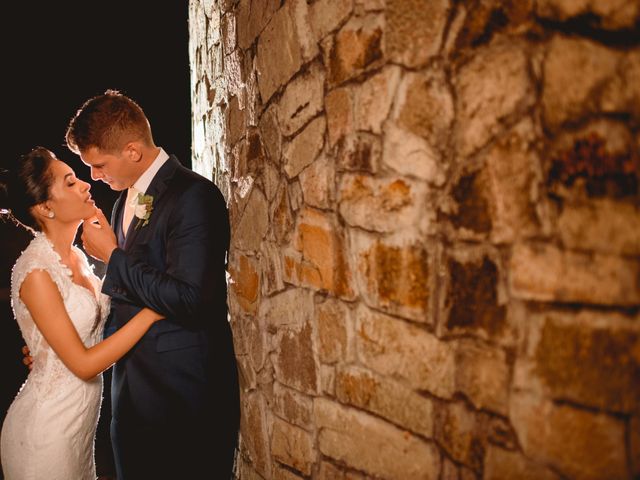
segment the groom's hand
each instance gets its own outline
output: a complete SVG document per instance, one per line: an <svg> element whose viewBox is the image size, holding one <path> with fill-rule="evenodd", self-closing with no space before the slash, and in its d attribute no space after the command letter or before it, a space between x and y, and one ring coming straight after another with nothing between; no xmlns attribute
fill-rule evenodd
<svg viewBox="0 0 640 480"><path fill-rule="evenodd" d="M83 222L83 232L81 237L84 249L89 255L107 264L113 251L117 247L117 242L116 237L107 220L101 210L96 208L96 217L93 219L85 219Z"/></svg>
<svg viewBox="0 0 640 480"><path fill-rule="evenodd" d="M30 354L30 350L29 350L28 346L24 345L21 350L23 355L23 358L22 363L27 366L29 370L32 370L33 366L33 359Z"/></svg>

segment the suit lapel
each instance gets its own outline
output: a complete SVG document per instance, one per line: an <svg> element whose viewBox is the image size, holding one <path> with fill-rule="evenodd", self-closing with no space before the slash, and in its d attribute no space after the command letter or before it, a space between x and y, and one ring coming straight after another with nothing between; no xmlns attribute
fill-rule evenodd
<svg viewBox="0 0 640 480"><path fill-rule="evenodd" d="M153 196L153 208L155 208L162 195L165 191L170 181L180 164L176 157L171 154L169 158L158 171L144 194ZM125 241L124 248L126 250L133 244L143 227L136 228L139 219L134 215L128 230ZM153 216L153 210L151 215Z"/></svg>
<svg viewBox="0 0 640 480"><path fill-rule="evenodd" d="M124 237L122 229L122 217L123 207L126 200L126 189L120 193L120 195L114 204L112 211L111 220L111 225L113 230L116 235L117 240L119 248L124 248Z"/></svg>

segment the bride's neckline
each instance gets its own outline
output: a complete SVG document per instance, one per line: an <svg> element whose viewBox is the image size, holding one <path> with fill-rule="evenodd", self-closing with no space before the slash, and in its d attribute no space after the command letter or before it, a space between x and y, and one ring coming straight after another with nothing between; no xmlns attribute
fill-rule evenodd
<svg viewBox="0 0 640 480"><path fill-rule="evenodd" d="M84 285L77 283L73 281L73 273L70 267L63 262L61 256L55 249L52 241L48 238L44 232L36 232L36 238L42 238L54 255L54 257L63 272L68 276L71 283L87 292L98 305L99 303L99 298L96 294L95 288L93 292ZM80 263L83 270L90 269L85 260L78 253L79 248L72 244L72 252Z"/></svg>

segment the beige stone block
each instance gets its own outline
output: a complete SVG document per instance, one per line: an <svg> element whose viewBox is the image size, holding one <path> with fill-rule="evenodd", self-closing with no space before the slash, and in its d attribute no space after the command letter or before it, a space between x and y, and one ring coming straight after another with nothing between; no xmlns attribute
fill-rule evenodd
<svg viewBox="0 0 640 480"><path fill-rule="evenodd" d="M271 465L269 449L269 438L267 433L266 420L266 408L264 400L261 394L256 392L250 393L246 392L241 398L241 419L240 428L241 441L240 443L242 454L248 461L251 465L262 477L267 478L271 477Z"/></svg>
<svg viewBox="0 0 640 480"><path fill-rule="evenodd" d="M224 54L227 55L231 53L236 47L237 42L236 25L236 15L229 13L221 16L221 32L222 46Z"/></svg>
<svg viewBox="0 0 640 480"><path fill-rule="evenodd" d="M433 429L434 417L432 400L415 392L401 383L383 377L361 368L355 367L338 367L336 374L336 397L342 403L363 409L382 417L402 428L428 438L433 438Z"/></svg>
<svg viewBox="0 0 640 480"><path fill-rule="evenodd" d="M408 433L372 416L339 405L326 399L318 398L314 404L314 412L318 429L318 446L321 453L341 463L371 475L391 480L422 479L437 479L440 468L440 456L434 444L425 442Z"/></svg>
<svg viewBox="0 0 640 480"><path fill-rule="evenodd" d="M515 451L508 451L492 445L488 445L484 462L484 478L487 480L508 480L516 478L520 480L560 480L560 477L552 471L529 460L519 452Z"/></svg>
<svg viewBox="0 0 640 480"><path fill-rule="evenodd" d="M330 463L325 461L320 462L320 466L317 478L319 480L365 480L365 476L355 472L351 472L345 471Z"/></svg>
<svg viewBox="0 0 640 480"><path fill-rule="evenodd" d="M332 215L306 207L299 215L294 235L294 247L299 255L284 252L285 281L298 285L311 287L316 289L329 291L341 297L349 298L353 297L351 268L347 261L344 239L335 219Z"/></svg>
<svg viewBox="0 0 640 480"><path fill-rule="evenodd" d="M428 70L427 72L415 73L409 73L404 76L400 85L394 115L394 119L398 126L426 140L432 148L444 150L448 143L454 118L454 102L451 89L443 71L439 70Z"/></svg>
<svg viewBox="0 0 640 480"><path fill-rule="evenodd" d="M501 349L490 347L470 339L461 339L456 343L455 358L455 380L456 390L462 392L477 409L488 410L506 416L508 412L508 400L510 384L510 368L507 361L506 353Z"/></svg>
<svg viewBox="0 0 640 480"><path fill-rule="evenodd" d="M480 49L460 70L454 80L457 97L457 105L459 129L459 153L465 157L483 146L502 129L501 121L518 111L524 111L532 105L535 100L535 90L529 74L527 54L522 45L512 41L505 41Z"/></svg>
<svg viewBox="0 0 640 480"><path fill-rule="evenodd" d="M290 13L290 9L286 6L279 9L273 16L259 37L256 58L256 65L258 72L258 82L262 101L265 105L273 94L289 80L300 68L302 64L302 54L296 31L295 25Z"/></svg>
<svg viewBox="0 0 640 480"><path fill-rule="evenodd" d="M270 331L274 331L283 327L296 330L300 330L302 326L312 319L314 306L312 292L304 289L294 288L290 288L285 291L264 299L263 300L260 307L260 314L264 316L266 324ZM297 309L292 309L290 305L296 305Z"/></svg>
<svg viewBox="0 0 640 480"><path fill-rule="evenodd" d="M240 0L238 9L237 20L238 42L239 47L245 50L250 47L269 21L280 5L279 0Z"/></svg>
<svg viewBox="0 0 640 480"><path fill-rule="evenodd" d="M382 125L388 116L401 75L401 71L399 67L395 66L389 66L384 68L381 72L374 75L353 89L355 100L355 122L356 130L361 131L368 131L377 134L382 133Z"/></svg>
<svg viewBox="0 0 640 480"><path fill-rule="evenodd" d="M379 309L424 323L432 323L429 309L433 288L430 276L431 271L428 246L421 241L403 236L389 237L383 239L355 229L350 232L358 290L367 304Z"/></svg>
<svg viewBox="0 0 640 480"><path fill-rule="evenodd" d="M318 390L318 363L315 357L313 345L311 324L307 323L299 331L287 329L281 329L277 335L275 357L273 362L275 370L275 378L283 384L308 394L315 394Z"/></svg>
<svg viewBox="0 0 640 480"><path fill-rule="evenodd" d="M275 464L273 471L273 480L304 480L305 477L301 475L303 474L298 475L292 472L285 467ZM245 479L242 477L238 477L240 478Z"/></svg>
<svg viewBox="0 0 640 480"><path fill-rule="evenodd" d="M431 57L437 54L442 43L442 38L449 14L450 4L448 0L386 0L386 12L385 51L393 61L412 68L424 66Z"/></svg>
<svg viewBox="0 0 640 480"><path fill-rule="evenodd" d="M475 413L460 402L441 404L436 411L435 428L435 437L438 442L454 460L465 465L477 473L481 472L486 446L486 433Z"/></svg>
<svg viewBox="0 0 640 480"><path fill-rule="evenodd" d="M517 298L537 301L602 305L634 306L640 304L640 264L633 259L597 254L588 254L562 250L549 244L518 244L514 246L509 265L510 293Z"/></svg>
<svg viewBox="0 0 640 480"><path fill-rule="evenodd" d="M539 202L538 193L541 181L536 175L540 168L540 161L533 145L536 135L532 121L527 119L515 127L508 135L497 142L487 154L487 184L490 194L490 212L492 219L491 239L497 243L510 243L519 238L531 237L539 233L541 226L537 216L536 207Z"/></svg>
<svg viewBox="0 0 640 480"><path fill-rule="evenodd" d="M558 129L564 122L577 119L598 110L598 94L615 75L620 56L619 52L586 39L579 39L557 36L551 41L543 68L543 76L544 80L542 96L542 102L545 122L551 129Z"/></svg>
<svg viewBox="0 0 640 480"><path fill-rule="evenodd" d="M537 463L552 467L564 476L577 479L630 479L626 453L624 424L620 420L602 413L586 411L566 405L556 405L543 399L521 393L511 395L510 417L525 455Z"/></svg>
<svg viewBox="0 0 640 480"><path fill-rule="evenodd" d="M255 252L259 250L260 244L268 229L269 220L268 209L268 205L264 195L258 188L253 188L250 195L246 206L239 221L232 235L233 243L234 247L247 252Z"/></svg>
<svg viewBox="0 0 640 480"><path fill-rule="evenodd" d="M578 313L546 312L530 318L529 343L528 348L532 364L529 370L527 383L535 385L535 381L540 381L547 396L598 409L630 414L640 408L640 326L635 319L611 312L582 311Z"/></svg>
<svg viewBox="0 0 640 480"><path fill-rule="evenodd" d="M591 250L604 253L630 255L640 255L640 209L632 203L603 198L601 199L592 199L587 203L576 204L564 203L558 219L558 229L563 244L570 249L581 250Z"/></svg>
<svg viewBox="0 0 640 480"><path fill-rule="evenodd" d="M315 319L318 336L318 352L321 363L333 364L346 360L348 347L350 318L351 314L349 309L345 303L335 299L328 298L322 303L316 304L315 311L316 316Z"/></svg>
<svg viewBox="0 0 640 480"><path fill-rule="evenodd" d="M226 133L226 141L228 146L231 147L237 143L246 133L246 122L245 111L240 108L239 101L237 96L232 96L229 101L227 112Z"/></svg>
<svg viewBox="0 0 640 480"><path fill-rule="evenodd" d="M378 171L382 155L382 143L380 137L366 132L358 132L344 137L339 141L336 161L338 170L343 171L355 171L373 173Z"/></svg>
<svg viewBox="0 0 640 480"><path fill-rule="evenodd" d="M229 270L230 277L229 283L237 301L243 310L248 313L256 313L258 294L260 290L260 279L257 271L257 267L254 259L238 253L230 263Z"/></svg>
<svg viewBox="0 0 640 480"><path fill-rule="evenodd" d="M287 86L278 104L277 111L278 119L281 130L284 135L288 136L293 134L299 130L321 111L323 107L324 93L324 72L320 66L314 63L309 68L306 72L292 80Z"/></svg>
<svg viewBox="0 0 640 480"><path fill-rule="evenodd" d="M414 134L390 122L385 125L383 160L384 164L400 174L418 178L436 186L442 186L445 181L445 167L442 156L439 151L430 146L428 142Z"/></svg>
<svg viewBox="0 0 640 480"><path fill-rule="evenodd" d="M314 161L322 149L324 142L324 135L326 127L326 121L324 117L318 117L309 124L304 130L294 137L292 141L285 145L283 151L284 170L289 178L296 177L303 169Z"/></svg>
<svg viewBox="0 0 640 480"><path fill-rule="evenodd" d="M276 165L280 163L280 158L282 146L282 137L278 127L277 118L275 107L271 107L264 112L259 121L259 129L269 157Z"/></svg>
<svg viewBox="0 0 640 480"><path fill-rule="evenodd" d="M322 42L324 61L328 71L327 78L329 85L337 85L381 65L383 61L382 39L384 28L384 20L382 16L377 14L370 14L363 17L352 17L335 35L332 42Z"/></svg>
<svg viewBox="0 0 640 480"><path fill-rule="evenodd" d="M541 17L548 18L558 21L563 22L583 16L593 15L598 17L598 25L611 30L616 30L633 28L640 16L640 2L635 0L538 0L537 5L537 12Z"/></svg>
<svg viewBox="0 0 640 480"><path fill-rule="evenodd" d="M313 408L312 399L309 397L275 382L273 386L273 411L282 418L304 429L309 430L312 425L312 412Z"/></svg>
<svg viewBox="0 0 640 480"><path fill-rule="evenodd" d="M348 225L361 227L367 230L382 232L390 232L418 227L429 217L425 203L427 192L424 184L408 180L400 177L382 178L356 174L344 174L341 179L338 188L339 212ZM376 215L370 215L373 210Z"/></svg>
<svg viewBox="0 0 640 480"><path fill-rule="evenodd" d="M313 443L313 439L311 435L305 431L282 420L275 418L271 435L271 451L274 459L306 475L310 475L313 464L316 456Z"/></svg>
<svg viewBox="0 0 640 480"><path fill-rule="evenodd" d="M309 22L317 40L319 41L335 30L344 23L351 13L353 6L353 0L319 0L310 5L309 13Z"/></svg>
<svg viewBox="0 0 640 480"><path fill-rule="evenodd" d="M332 148L339 140L355 131L354 106L353 94L350 88L338 88L328 93L325 98L325 104L329 144Z"/></svg>
<svg viewBox="0 0 640 480"><path fill-rule="evenodd" d="M238 457L237 472L238 478L244 480L264 480L264 478L258 473L244 456L240 455Z"/></svg>
<svg viewBox="0 0 640 480"><path fill-rule="evenodd" d="M309 21L309 7L306 0L289 0L285 6L289 8L295 25L295 29L301 50L303 61L305 63L316 57L320 52L317 40L311 28Z"/></svg>
<svg viewBox="0 0 640 480"><path fill-rule="evenodd" d="M294 227L296 214L291 204L290 197L292 190L286 182L282 181L279 185L273 201L271 203L269 211L269 216L271 223L271 229L277 242L282 245L288 243L291 236L291 231Z"/></svg>
<svg viewBox="0 0 640 480"><path fill-rule="evenodd" d="M300 183L304 199L305 204L309 206L321 209L330 209L332 205L335 192L335 174L334 159L326 155L321 155L299 174Z"/></svg>
<svg viewBox="0 0 640 480"><path fill-rule="evenodd" d="M356 342L357 353L361 364L380 374L404 380L415 390L429 392L441 398L451 398L455 390L455 354L453 346L449 343L441 341L436 337L423 329L397 318L370 310L361 306L357 311Z"/></svg>

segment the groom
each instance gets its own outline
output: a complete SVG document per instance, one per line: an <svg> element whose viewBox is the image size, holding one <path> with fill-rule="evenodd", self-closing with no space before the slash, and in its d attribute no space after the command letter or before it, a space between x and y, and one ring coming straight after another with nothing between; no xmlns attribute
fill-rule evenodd
<svg viewBox="0 0 640 480"><path fill-rule="evenodd" d="M230 234L225 200L212 182L182 166L176 158L155 145L147 118L140 107L132 100L116 91L110 90L85 102L70 122L66 135L67 146L91 169L91 177L109 184L112 189L122 192L114 206L111 219L112 231L100 211L99 224L85 222L82 238L84 250L107 265L102 292L112 297L111 315L107 331L118 330L145 305L163 314L167 320L156 323L129 354L116 363L113 371L111 436L118 480L197 478L231 478L239 424L239 387L230 326L227 317L225 268Z"/></svg>

